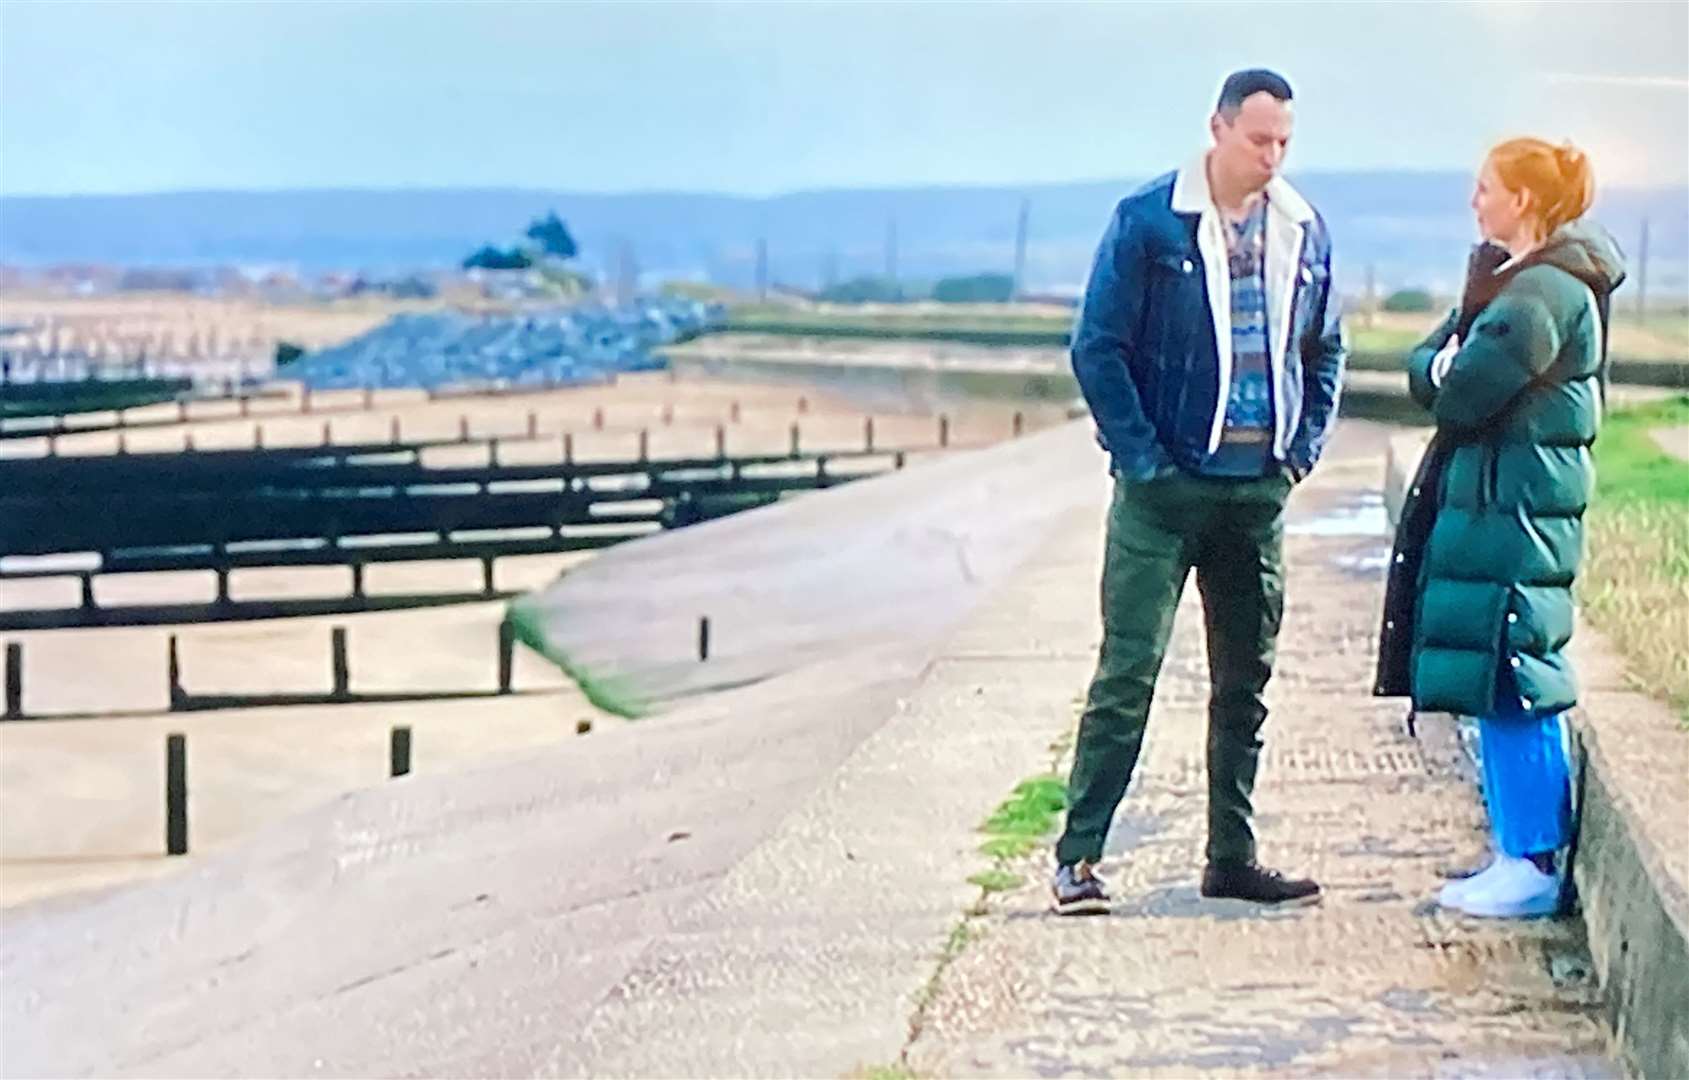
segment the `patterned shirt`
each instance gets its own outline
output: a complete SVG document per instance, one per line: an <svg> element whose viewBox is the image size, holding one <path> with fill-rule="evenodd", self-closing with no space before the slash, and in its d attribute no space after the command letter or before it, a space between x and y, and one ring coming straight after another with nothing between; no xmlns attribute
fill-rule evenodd
<svg viewBox="0 0 1689 1080"><path fill-rule="evenodd" d="M1230 291L1232 370L1220 447L1200 468L1204 475L1236 477L1259 477L1271 471L1274 419L1268 348L1267 301L1264 272L1266 201L1262 196L1242 222L1221 221L1230 234Z"/></svg>

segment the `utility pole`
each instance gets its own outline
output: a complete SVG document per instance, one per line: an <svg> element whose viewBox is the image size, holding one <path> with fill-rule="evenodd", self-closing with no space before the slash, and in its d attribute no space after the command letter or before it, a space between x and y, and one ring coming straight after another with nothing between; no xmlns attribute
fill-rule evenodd
<svg viewBox="0 0 1689 1080"><path fill-rule="evenodd" d="M1643 217L1641 225L1641 230L1637 261L1637 318L1639 326L1646 323L1646 303L1649 236L1649 218Z"/></svg>
<svg viewBox="0 0 1689 1080"><path fill-rule="evenodd" d="M1024 278L1030 204L1029 199L1022 197L1017 223L1012 284L1010 298L1013 302L1020 300L1024 291Z"/></svg>

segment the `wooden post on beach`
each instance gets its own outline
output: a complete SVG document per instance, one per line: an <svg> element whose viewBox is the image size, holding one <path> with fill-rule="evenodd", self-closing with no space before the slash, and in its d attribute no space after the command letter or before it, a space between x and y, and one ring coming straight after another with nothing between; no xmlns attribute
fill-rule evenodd
<svg viewBox="0 0 1689 1080"><path fill-rule="evenodd" d="M167 646L167 689L170 711L180 710L184 706L186 697L181 681L181 668L177 636L173 634L168 637Z"/></svg>
<svg viewBox="0 0 1689 1080"><path fill-rule="evenodd" d="M337 625L331 629L331 656L333 675L332 697L339 702L350 699L349 678L349 667L346 628Z"/></svg>
<svg viewBox="0 0 1689 1080"><path fill-rule="evenodd" d="M708 616L704 616L699 619L698 648L700 662L707 660L709 655L710 635L710 622Z"/></svg>
<svg viewBox="0 0 1689 1080"><path fill-rule="evenodd" d="M411 768L412 729L408 726L394 726L390 731L390 778L396 778L410 774Z"/></svg>
<svg viewBox="0 0 1689 1080"><path fill-rule="evenodd" d="M508 618L499 623L498 652L498 690L500 694L508 694L512 692L515 637L515 625Z"/></svg>
<svg viewBox="0 0 1689 1080"><path fill-rule="evenodd" d="M22 644L17 642L8 642L5 647L5 664L4 719L20 719L23 714L22 704L23 682L22 657Z"/></svg>
<svg viewBox="0 0 1689 1080"><path fill-rule="evenodd" d="M185 734L172 732L166 736L166 853L171 856L186 855L189 849L187 810L187 767Z"/></svg>

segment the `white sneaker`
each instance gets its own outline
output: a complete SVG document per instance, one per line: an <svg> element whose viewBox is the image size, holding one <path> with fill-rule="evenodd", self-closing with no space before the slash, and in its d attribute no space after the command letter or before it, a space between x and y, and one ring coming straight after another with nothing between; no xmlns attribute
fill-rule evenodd
<svg viewBox="0 0 1689 1080"><path fill-rule="evenodd" d="M1452 906L1470 915L1489 918L1527 918L1554 914L1558 907L1560 884L1558 876L1542 872L1529 859L1500 855L1494 867L1483 875L1484 881L1474 879L1471 887L1461 893Z"/></svg>
<svg viewBox="0 0 1689 1080"><path fill-rule="evenodd" d="M1438 904L1445 908L1456 908L1462 899L1476 887L1481 886L1497 872L1500 865L1496 853L1492 852L1490 865L1477 872L1465 877L1448 880L1438 893Z"/></svg>

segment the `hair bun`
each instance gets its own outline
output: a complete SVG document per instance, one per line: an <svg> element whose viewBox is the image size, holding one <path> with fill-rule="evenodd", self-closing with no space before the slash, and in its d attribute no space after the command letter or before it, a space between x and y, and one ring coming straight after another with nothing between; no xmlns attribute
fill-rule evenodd
<svg viewBox="0 0 1689 1080"><path fill-rule="evenodd" d="M1546 233L1551 233L1560 226L1581 217L1593 205L1595 188L1593 169L1586 154L1568 140L1556 145L1538 138L1522 137L1502 142L1492 149L1487 160L1494 165L1504 186L1510 191L1530 193Z"/></svg>

